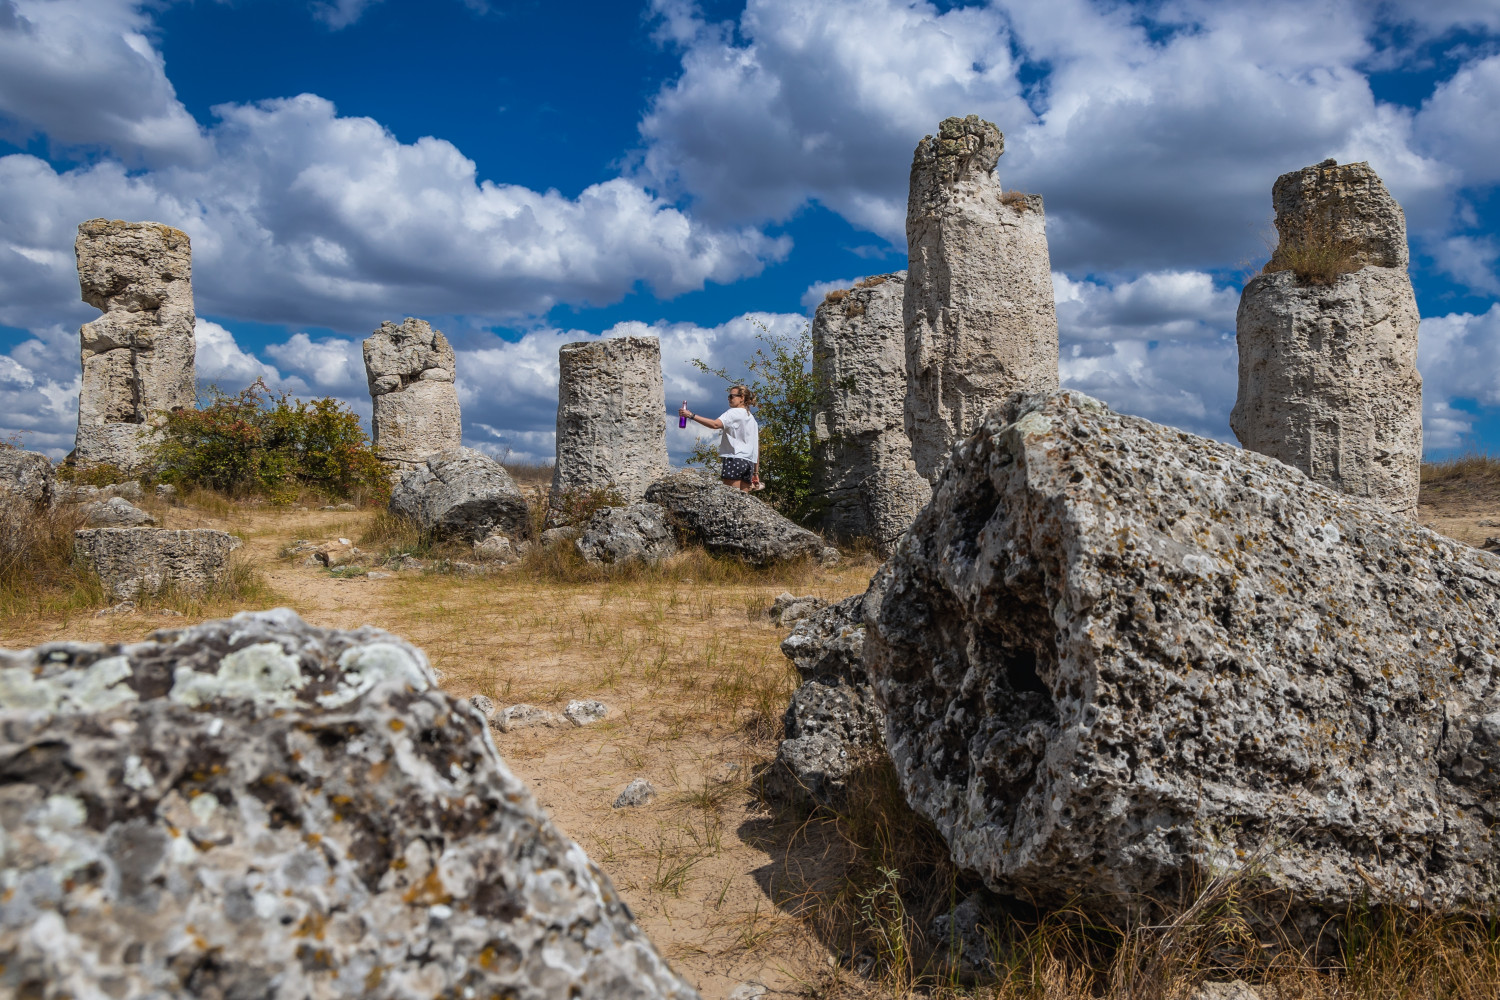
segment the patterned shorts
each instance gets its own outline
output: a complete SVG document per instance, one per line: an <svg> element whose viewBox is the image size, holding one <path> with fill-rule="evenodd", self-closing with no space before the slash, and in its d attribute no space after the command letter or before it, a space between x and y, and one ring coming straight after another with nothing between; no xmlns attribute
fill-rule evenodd
<svg viewBox="0 0 1500 1000"><path fill-rule="evenodd" d="M753 463L746 460L735 458L722 458L721 463L721 479L748 481L752 476L754 469Z"/></svg>

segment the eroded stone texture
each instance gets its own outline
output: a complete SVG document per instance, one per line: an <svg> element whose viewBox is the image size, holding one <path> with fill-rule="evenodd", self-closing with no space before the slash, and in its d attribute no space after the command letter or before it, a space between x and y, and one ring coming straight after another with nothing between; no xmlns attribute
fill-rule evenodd
<svg viewBox="0 0 1500 1000"><path fill-rule="evenodd" d="M1321 165L1281 176L1274 187L1281 255L1289 243L1321 228L1335 227L1358 269L1338 275L1328 285L1303 279L1289 269L1256 275L1244 288L1237 316L1240 386L1230 425L1243 445L1300 469L1314 479L1353 495L1373 499L1393 513L1414 518L1418 497L1422 443L1421 379L1416 366L1420 316L1406 265L1405 217L1366 163L1341 166Z"/></svg>
<svg viewBox="0 0 1500 1000"><path fill-rule="evenodd" d="M152 515L136 507L123 497L116 496L103 501L93 501L82 505L80 510L87 524L92 527L130 527L154 525L157 521Z"/></svg>
<svg viewBox="0 0 1500 1000"><path fill-rule="evenodd" d="M735 558L756 566L764 566L804 557L819 558L825 547L819 535L797 525L751 495L724 485L719 479L703 470L679 470L661 478L647 489L645 499L664 508L689 538L710 552Z"/></svg>
<svg viewBox="0 0 1500 1000"><path fill-rule="evenodd" d="M819 520L824 529L837 538L868 538L882 554L888 552L930 496L930 484L917 472L904 422L907 387L904 319L902 308L905 271L868 279L848 291L832 294L817 308L811 328L815 398L813 418L813 488L827 505Z"/></svg>
<svg viewBox="0 0 1500 1000"><path fill-rule="evenodd" d="M75 246L82 298L105 314L80 329L82 376L75 455L80 464L109 463L133 474L149 465L149 448L156 438L151 423L158 413L196 407L194 314L190 241L185 232L157 223L96 219L80 224Z"/></svg>
<svg viewBox="0 0 1500 1000"><path fill-rule="evenodd" d="M659 341L652 336L601 339L564 345L559 351L559 395L556 428L556 461L549 500L548 528L562 524L568 496L598 490L613 490L627 504L641 500L648 486L669 469L665 443L666 415Z"/></svg>
<svg viewBox="0 0 1500 1000"><path fill-rule="evenodd" d="M678 551L674 532L662 507L652 503L641 503L623 507L606 507L594 513L573 544L586 561L597 564L621 564L635 561L654 564Z"/></svg>
<svg viewBox="0 0 1500 1000"><path fill-rule="evenodd" d="M97 573L107 590L117 599L133 599L140 593L154 593L168 587L190 594L202 594L227 573L231 552L240 545L239 540L226 532L210 529L162 529L150 527L104 527L75 531L75 551L79 559Z"/></svg>
<svg viewBox="0 0 1500 1000"><path fill-rule="evenodd" d="M474 449L460 448L429 456L412 471L405 474L394 489L388 506L391 512L410 519L439 537L479 543L495 533L515 539L527 538L531 530L529 509L524 496L501 464Z"/></svg>
<svg viewBox="0 0 1500 1000"><path fill-rule="evenodd" d="M461 447L462 430L460 410L455 384L456 367L455 352L441 333L422 320L408 317L399 325L386 321L363 344L363 355L373 407L372 440L382 459L397 475L413 470L430 455Z"/></svg>
<svg viewBox="0 0 1500 1000"><path fill-rule="evenodd" d="M50 505L55 498L56 476L50 459L44 454L11 448L0 448L0 505L40 507Z"/></svg>
<svg viewBox="0 0 1500 1000"><path fill-rule="evenodd" d="M1014 392L1045 392L1059 385L1057 329L1042 197L1003 192L994 169L1005 145L997 127L974 116L943 120L937 137L927 136L917 146L912 164L907 219L909 263L903 299L907 385L904 421L917 471L931 482L938 476L953 443L976 427L990 409Z"/></svg>
<svg viewBox="0 0 1500 1000"><path fill-rule="evenodd" d="M0 903L0 991L7 995L385 998L451 996L692 998L698 995L672 972L639 930L609 881L552 822L497 755L479 711L441 692L422 652L373 627L344 631L313 628L283 609L207 623L130 646L61 643L0 655L0 812L5 836Z"/></svg>
<svg viewBox="0 0 1500 1000"><path fill-rule="evenodd" d="M1249 868L1245 900L1313 915L1368 902L1448 909L1494 907L1500 868L1494 825L1500 814L1500 638L1500 560L1387 513L1379 505L1331 490L1264 456L1111 411L1080 393L1061 392L998 412L960 446L935 494L873 586L884 593L869 612L864 664L887 716L886 741L909 802L937 825L959 865L978 873L995 891L1120 915L1131 898L1176 892L1195 877Z"/></svg>

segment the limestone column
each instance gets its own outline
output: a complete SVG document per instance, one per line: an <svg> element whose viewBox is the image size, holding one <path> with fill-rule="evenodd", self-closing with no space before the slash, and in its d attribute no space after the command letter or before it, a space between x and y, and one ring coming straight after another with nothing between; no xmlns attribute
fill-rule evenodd
<svg viewBox="0 0 1500 1000"><path fill-rule="evenodd" d="M559 399L556 423L556 461L549 502L548 526L558 526L567 495L581 491L612 488L628 503L640 502L648 486L669 471L665 440L666 412L659 340L654 336L603 339L563 345L559 353Z"/></svg>
<svg viewBox="0 0 1500 1000"><path fill-rule="evenodd" d="M189 236L179 230L157 223L94 219L79 225L75 248L82 298L105 314L80 329L82 380L74 459L81 464L110 463L131 474L145 470L155 438L153 423L160 413L196 406L194 313Z"/></svg>
<svg viewBox="0 0 1500 1000"><path fill-rule="evenodd" d="M814 400L813 427L813 486L826 505L820 515L821 526L832 536L843 539L868 538L881 554L887 554L931 496L931 486L917 471L904 424L907 384L903 309L905 271L866 279L851 289L832 292L816 310L812 326Z"/></svg>
<svg viewBox="0 0 1500 1000"><path fill-rule="evenodd" d="M372 438L382 460L395 476L417 468L429 455L461 448L462 428L459 403L455 388L456 356L443 334L421 319L407 318L400 326L388 321L363 342L363 355L373 407Z"/></svg>
<svg viewBox="0 0 1500 1000"><path fill-rule="evenodd" d="M1328 161L1280 176L1272 189L1279 243L1264 272L1246 284L1237 315L1239 385L1230 424L1243 446L1300 469L1312 479L1352 495L1374 499L1399 516L1415 517L1422 454L1421 379L1416 367L1419 314L1409 275L1404 213L1366 162L1342 165Z"/></svg>
<svg viewBox="0 0 1500 1000"><path fill-rule="evenodd" d="M937 137L927 136L916 146L911 173L907 220L909 263L903 304L908 391L904 420L918 471L931 482L941 472L953 443L976 427L990 409L1015 391L1044 392L1059 386L1057 330L1042 197L1003 192L994 168L1003 151L1003 136L993 124L972 116L942 120Z"/></svg>

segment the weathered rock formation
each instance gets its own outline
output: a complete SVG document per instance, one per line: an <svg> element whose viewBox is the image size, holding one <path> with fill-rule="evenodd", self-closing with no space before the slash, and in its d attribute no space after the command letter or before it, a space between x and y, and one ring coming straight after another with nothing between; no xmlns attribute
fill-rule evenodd
<svg viewBox="0 0 1500 1000"><path fill-rule="evenodd" d="M56 482L55 472L50 459L46 455L10 448L0 449L0 502L8 506L39 507L50 505L53 501Z"/></svg>
<svg viewBox="0 0 1500 1000"><path fill-rule="evenodd" d="M556 423L556 460L549 501L548 528L564 523L568 496L599 490L613 490L627 504L641 500L648 486L669 469L665 443L666 416L659 340L652 336L601 339L564 345L559 352L559 396Z"/></svg>
<svg viewBox="0 0 1500 1000"><path fill-rule="evenodd" d="M81 464L109 463L133 474L149 464L148 450L154 439L152 422L160 412L196 407L194 314L190 241L185 232L157 223L134 223L96 219L80 224L75 249L83 301L101 310L105 315L81 328L82 381L75 458Z"/></svg>
<svg viewBox="0 0 1500 1000"><path fill-rule="evenodd" d="M412 471L405 474L394 489L388 506L391 512L409 519L439 537L478 543L494 533L514 539L525 539L531 532L529 509L523 494L501 464L474 449L460 448L429 456Z"/></svg>
<svg viewBox="0 0 1500 1000"><path fill-rule="evenodd" d="M187 529L173 530L148 527L104 527L75 531L75 553L81 562L96 572L107 590L115 599L130 600L142 593L154 593L169 587L188 594L202 594L227 573L231 552L240 546L239 540L226 532L210 529Z"/></svg>
<svg viewBox="0 0 1500 1000"><path fill-rule="evenodd" d="M907 389L904 318L902 307L905 271L868 279L849 290L830 294L816 310L811 330L813 350L812 374L816 394L813 417L813 488L827 505L819 520L823 528L837 539L870 538L879 552L887 554L930 496L930 485L916 470L904 424Z"/></svg>
<svg viewBox="0 0 1500 1000"><path fill-rule="evenodd" d="M1060 392L995 413L959 447L933 498L872 587L883 591L869 615L864 664L887 716L886 741L909 802L937 825L960 865L977 873L996 891L1121 914L1128 898L1174 893L1210 872L1245 871L1248 901L1263 887L1296 912L1337 911L1362 903L1492 909L1500 899L1500 635L1500 560L1387 513L1378 504L1333 491L1264 456L1111 411L1080 393Z"/></svg>
<svg viewBox="0 0 1500 1000"><path fill-rule="evenodd" d="M313 628L285 609L207 623L127 646L64 642L0 655L0 817L5 833L0 986L14 996L376 997L696 998L643 936L609 881L548 817L500 759L477 710L441 692L424 654L396 637L368 626L351 632Z"/></svg>
<svg viewBox="0 0 1500 1000"><path fill-rule="evenodd" d="M363 355L373 407L372 440L381 458L398 475L413 470L430 455L460 448L462 436L460 409L455 385L456 355L444 336L422 320L408 317L400 326L388 321L363 342Z"/></svg>
<svg viewBox="0 0 1500 1000"><path fill-rule="evenodd" d="M976 427L992 407L1014 392L1049 391L1059 385L1057 329L1042 197L1003 191L994 169L1004 147L1003 137L993 124L971 117L944 119L935 138L927 135L917 146L911 171L907 221L909 264L903 301L908 389L904 422L918 472L934 482L954 443Z"/></svg>
<svg viewBox="0 0 1500 1000"><path fill-rule="evenodd" d="M772 799L816 801L838 809L844 803L851 774L874 755L883 755L883 718L862 665L866 595L856 595L803 617L780 647L805 681L792 698L784 717L785 734L775 761L764 777L765 794Z"/></svg>
<svg viewBox="0 0 1500 1000"><path fill-rule="evenodd" d="M675 534L662 507L653 503L641 503L623 507L605 507L592 516L573 543L586 561L600 565L621 564L636 561L654 564L677 552Z"/></svg>
<svg viewBox="0 0 1500 1000"><path fill-rule="evenodd" d="M130 527L154 525L157 521L153 516L137 507L124 498L116 496L105 500L92 501L81 505L80 510L87 524L92 527Z"/></svg>
<svg viewBox="0 0 1500 1000"><path fill-rule="evenodd" d="M658 480L646 490L645 500L663 507L688 537L711 553L733 557L756 566L765 566L802 557L822 558L824 542L818 535L797 525L751 495L724 485L718 478L701 470L679 470Z"/></svg>
<svg viewBox="0 0 1500 1000"><path fill-rule="evenodd" d="M1415 517L1422 447L1421 379L1416 367L1419 314L1407 268L1404 213L1365 162L1340 166L1329 161L1281 176L1272 190L1280 241L1266 272L1246 284L1238 311L1239 389L1230 424L1243 445L1302 470L1315 480L1356 496L1370 498L1397 515Z"/></svg>

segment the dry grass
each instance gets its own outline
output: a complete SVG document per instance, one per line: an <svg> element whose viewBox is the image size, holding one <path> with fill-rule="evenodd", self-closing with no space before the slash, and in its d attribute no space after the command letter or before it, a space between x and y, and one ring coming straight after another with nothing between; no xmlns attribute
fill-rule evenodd
<svg viewBox="0 0 1500 1000"><path fill-rule="evenodd" d="M503 468L508 472L516 483L524 488L528 486L538 485L545 487L550 485L552 479L554 468L552 464L540 463L531 463L506 461L502 463Z"/></svg>
<svg viewBox="0 0 1500 1000"><path fill-rule="evenodd" d="M1031 210L1032 206L1030 200L1036 195L1015 190L1003 191L1000 197L1001 204L1008 206L1021 213Z"/></svg>
<svg viewBox="0 0 1500 1000"><path fill-rule="evenodd" d="M1359 270L1358 247L1353 241L1340 237L1331 225L1309 225L1295 240L1278 242L1261 272L1267 274L1285 271L1292 271L1299 281L1310 284L1325 285L1332 284L1342 275Z"/></svg>
<svg viewBox="0 0 1500 1000"><path fill-rule="evenodd" d="M1434 507L1440 512L1451 509L1465 512L1478 508L1491 509L1500 508L1500 459L1481 453L1472 453L1443 461L1423 464L1421 468L1420 503Z"/></svg>
<svg viewBox="0 0 1500 1000"><path fill-rule="evenodd" d="M104 606L104 590L97 577L76 563L74 552L74 532L85 524L77 506L61 506L50 510L19 509L0 511L0 621L12 621L23 618L69 617L83 610Z"/></svg>

